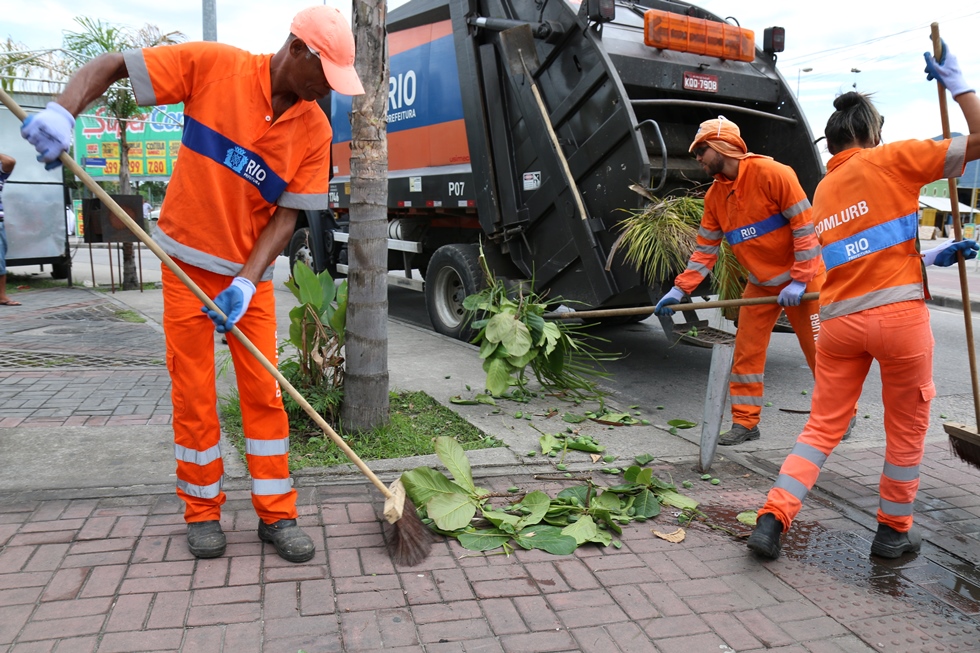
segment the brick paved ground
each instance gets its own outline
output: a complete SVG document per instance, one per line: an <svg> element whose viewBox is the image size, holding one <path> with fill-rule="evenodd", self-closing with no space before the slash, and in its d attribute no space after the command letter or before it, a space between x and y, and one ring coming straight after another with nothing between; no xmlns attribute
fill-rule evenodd
<svg viewBox="0 0 980 653"><path fill-rule="evenodd" d="M866 555L872 533L843 518L827 501L812 501L778 561L763 563L748 556L741 540L699 523L688 528L686 541L674 545L651 535L651 529L674 530L677 520L670 514L625 529L621 549L585 546L569 557L519 550L512 556L474 554L440 538L427 561L414 568L395 567L384 550L378 493L366 485L300 487L301 521L318 543L317 557L305 565L286 564L256 538L256 520L245 491L232 491L222 519L230 541L225 558L195 561L186 548L181 504L170 494L34 501L20 496L0 503L0 643L12 651L130 652L135 651L281 652L358 651L555 651L748 652L969 651L980 641L977 604L942 586L942 552L931 550L899 564L877 564ZM700 500L711 522L736 528L731 506L756 506L764 492L758 477L731 463L718 470L721 486L698 483L688 494ZM512 484L555 491L562 485L521 476L483 479L482 483L500 491ZM658 466L660 478L693 476L687 466Z"/></svg>

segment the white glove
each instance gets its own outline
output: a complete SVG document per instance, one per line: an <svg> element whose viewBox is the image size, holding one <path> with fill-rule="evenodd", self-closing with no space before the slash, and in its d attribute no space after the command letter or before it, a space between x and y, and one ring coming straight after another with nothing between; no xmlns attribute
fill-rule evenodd
<svg viewBox="0 0 980 653"><path fill-rule="evenodd" d="M924 56L926 63L927 80L938 79L949 91L953 98L964 93L975 91L965 80L959 67L957 58L943 41L941 55L938 63L931 52L925 52Z"/></svg>
<svg viewBox="0 0 980 653"><path fill-rule="evenodd" d="M37 160L45 163L47 169L52 169L60 165L59 158L60 154L68 150L71 145L75 119L65 108L55 102L49 102L44 110L26 118L20 130L22 137L35 146L39 154Z"/></svg>

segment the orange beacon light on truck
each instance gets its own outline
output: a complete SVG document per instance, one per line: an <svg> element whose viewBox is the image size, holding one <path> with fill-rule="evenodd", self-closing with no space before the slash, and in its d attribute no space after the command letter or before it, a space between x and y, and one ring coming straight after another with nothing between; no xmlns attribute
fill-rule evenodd
<svg viewBox="0 0 980 653"><path fill-rule="evenodd" d="M662 49L706 55L722 59L752 62L755 57L754 31L722 22L706 20L654 9L645 11L644 20L644 41L646 45Z"/></svg>

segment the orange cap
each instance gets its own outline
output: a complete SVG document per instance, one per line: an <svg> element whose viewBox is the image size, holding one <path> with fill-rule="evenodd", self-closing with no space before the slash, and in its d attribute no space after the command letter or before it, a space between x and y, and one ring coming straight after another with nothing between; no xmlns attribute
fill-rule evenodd
<svg viewBox="0 0 980 653"><path fill-rule="evenodd" d="M689 148L689 152L693 151L699 144L705 144L726 156L738 159L746 158L749 154L745 143L740 136L740 129L736 124L720 115L717 119L713 119L702 122L694 140Z"/></svg>
<svg viewBox="0 0 980 653"><path fill-rule="evenodd" d="M307 8L299 12L292 21L290 32L305 43L319 58L327 81L331 88L344 95L359 95L364 93L364 89L354 68L355 54L354 38L349 25L339 10L333 7L321 5Z"/></svg>

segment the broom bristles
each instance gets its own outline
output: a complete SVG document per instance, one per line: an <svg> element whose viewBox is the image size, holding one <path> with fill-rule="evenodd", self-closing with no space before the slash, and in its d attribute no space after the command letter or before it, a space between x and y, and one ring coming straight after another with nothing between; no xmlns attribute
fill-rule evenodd
<svg viewBox="0 0 980 653"><path fill-rule="evenodd" d="M391 525L387 545L388 550L395 563L402 566L414 566L426 559L430 552L432 543L432 536L430 530L423 524L411 499L406 497L402 516Z"/></svg>
<svg viewBox="0 0 980 653"><path fill-rule="evenodd" d="M950 435L949 440L951 451L960 459L976 469L980 470L980 446L971 442L969 442L961 438Z"/></svg>

